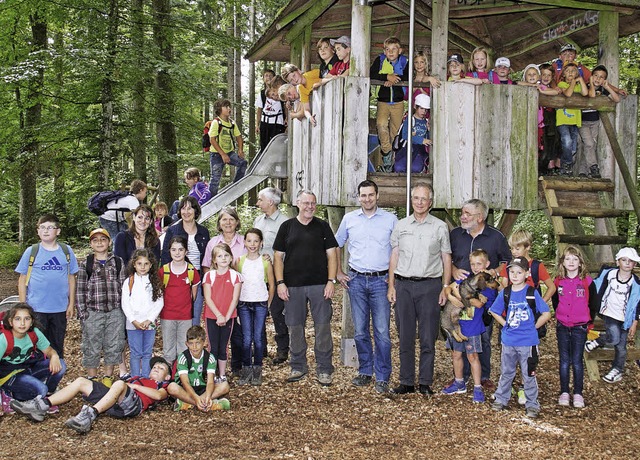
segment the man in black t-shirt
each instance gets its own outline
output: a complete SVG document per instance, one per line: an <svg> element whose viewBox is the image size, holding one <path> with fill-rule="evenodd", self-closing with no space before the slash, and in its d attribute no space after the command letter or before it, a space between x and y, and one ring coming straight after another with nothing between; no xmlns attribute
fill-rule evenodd
<svg viewBox="0 0 640 460"><path fill-rule="evenodd" d="M313 192L301 189L297 197L298 216L284 222L280 227L273 245L274 253L274 266L278 296L285 301L285 321L289 328L291 373L286 381L294 382L303 378L308 372L306 353L305 323L307 314L307 300L314 324L315 336L314 350L317 366L317 380L323 386L331 385L334 368L332 362L333 345L331 331L332 308L331 304L337 272L337 243L328 223L314 216L316 209L316 198Z"/></svg>

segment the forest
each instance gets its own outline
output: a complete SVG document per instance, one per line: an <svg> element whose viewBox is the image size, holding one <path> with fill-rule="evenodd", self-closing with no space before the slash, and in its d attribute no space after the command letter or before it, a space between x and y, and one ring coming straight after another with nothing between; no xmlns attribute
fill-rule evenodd
<svg viewBox="0 0 640 460"><path fill-rule="evenodd" d="M17 259L23 246L35 240L35 219L44 212L54 212L62 218L63 238L73 240L85 235L98 222L86 209L87 199L96 191L120 188L138 177L158 189L159 198L170 203L186 191L181 173L188 166L198 166L208 175L208 161L200 147L203 123L213 117L212 106L217 97L227 97L233 102L234 116L249 147L249 159L256 153L254 101L261 84L261 71L268 67L279 68L280 63L250 63L242 58L286 1L282 0L251 2L243 0L226 1L112 0L64 0L56 2L35 0L0 0L0 74L0 113L5 123L0 131L0 165L4 181L0 193L0 241L5 242L0 253L0 265L11 266ZM620 39L620 86L632 94L640 90L640 37L635 35ZM597 62L597 48L581 50L581 61L592 68Z"/></svg>

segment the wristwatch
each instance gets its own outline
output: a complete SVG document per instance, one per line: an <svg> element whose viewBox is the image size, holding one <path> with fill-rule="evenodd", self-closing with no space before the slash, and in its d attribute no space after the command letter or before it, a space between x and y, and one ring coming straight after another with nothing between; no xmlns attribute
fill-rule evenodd
<svg viewBox="0 0 640 460"><path fill-rule="evenodd" d="M333 278L335 279L329 279L328 281L332 282L333 284L337 284L337 279Z"/></svg>
<svg viewBox="0 0 640 460"><path fill-rule="evenodd" d="M283 284L285 284L285 281L283 280L278 280L276 283L277 286Z"/></svg>

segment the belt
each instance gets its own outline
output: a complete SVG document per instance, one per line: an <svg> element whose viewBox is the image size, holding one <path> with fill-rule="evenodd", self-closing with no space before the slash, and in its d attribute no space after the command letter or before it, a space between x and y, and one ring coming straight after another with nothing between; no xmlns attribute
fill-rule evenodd
<svg viewBox="0 0 640 460"><path fill-rule="evenodd" d="M426 281L433 280L441 280L441 278L431 277L407 277L396 274L393 276L398 280L416 282Z"/></svg>
<svg viewBox="0 0 640 460"><path fill-rule="evenodd" d="M360 272L356 270L351 267L349 267L351 271L352 271L359 275L366 276L373 276L377 277L384 276L388 274L388 270L379 271L373 272Z"/></svg>

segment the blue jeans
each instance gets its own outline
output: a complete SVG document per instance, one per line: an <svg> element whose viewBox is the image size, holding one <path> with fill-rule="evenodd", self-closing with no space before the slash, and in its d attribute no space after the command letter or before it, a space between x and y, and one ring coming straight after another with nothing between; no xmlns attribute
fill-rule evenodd
<svg viewBox="0 0 640 460"><path fill-rule="evenodd" d="M111 238L111 242L115 241L115 236L120 232L125 231L129 227L125 219L121 220L117 222L116 221L108 220L103 218L99 218L99 221L102 228L106 229L109 233Z"/></svg>
<svg viewBox="0 0 640 460"><path fill-rule="evenodd" d="M607 316L604 316L605 333L601 334L597 341L600 346L609 347L613 347L615 351L612 367L618 369L621 373L624 369L627 355L627 351L626 347L627 343L628 330L623 330L623 322L619 321Z"/></svg>
<svg viewBox="0 0 640 460"><path fill-rule="evenodd" d="M212 197L217 194L225 163L223 161L221 156L216 152L210 152L210 161L211 177L209 187ZM247 161L239 156L236 152L233 151L228 153L230 160L230 165L236 167L236 173L233 182L235 183L245 176L247 165Z"/></svg>
<svg viewBox="0 0 640 460"><path fill-rule="evenodd" d="M563 166L573 164L575 155L577 150L577 145L579 134L579 128L574 125L561 125L557 127L560 138L562 150L561 155L561 162Z"/></svg>
<svg viewBox="0 0 640 460"><path fill-rule="evenodd" d="M556 329L559 357L560 393L569 393L570 367L574 368L573 369L574 388L573 393L582 395L583 391L584 366L583 361L583 351L587 336L587 325L579 325L571 327L566 326L558 322Z"/></svg>
<svg viewBox="0 0 640 460"><path fill-rule="evenodd" d="M252 343L253 345L253 365L258 366L262 365L264 349L264 344L262 339L262 335L267 314L267 302L240 302L238 305L238 315L240 319L243 340L242 343L242 366L251 366L252 362L251 358L252 354Z"/></svg>
<svg viewBox="0 0 640 460"><path fill-rule="evenodd" d="M391 374L390 304L387 298L387 287L386 276L366 276L350 271L349 276L348 292L351 304L352 315L355 331L355 343L358 355L360 374L371 376L375 370L376 381L388 382ZM372 347L370 328L371 320L373 324L373 336L375 347L375 353Z"/></svg>
<svg viewBox="0 0 640 460"><path fill-rule="evenodd" d="M197 286L197 293L196 298L193 303L193 314L192 325L196 326L200 326L202 317L203 307L204 298L203 297L202 285L201 284Z"/></svg>
<svg viewBox="0 0 640 460"><path fill-rule="evenodd" d="M136 329L134 330L127 330L128 343L130 348L130 372L132 376L149 377L150 369L150 364L149 362L152 356L153 347L155 339L155 329L141 330Z"/></svg>
<svg viewBox="0 0 640 460"><path fill-rule="evenodd" d="M66 364L64 360L60 358L61 370L57 373L52 375L49 369L50 360L45 359L36 363L32 366L15 375L2 385L2 390L7 391L15 399L21 401L31 400L40 394L43 398L48 394L54 393L58 385L66 371Z"/></svg>

